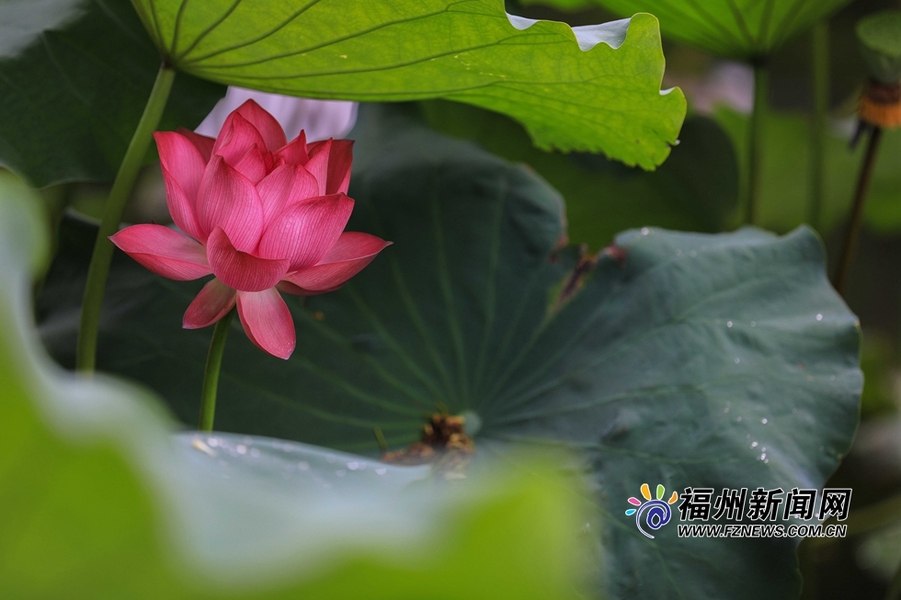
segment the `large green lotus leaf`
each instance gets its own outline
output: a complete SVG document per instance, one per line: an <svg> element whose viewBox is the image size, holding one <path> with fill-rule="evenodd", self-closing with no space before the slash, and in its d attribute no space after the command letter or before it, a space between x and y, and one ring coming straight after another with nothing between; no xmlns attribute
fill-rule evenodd
<svg viewBox="0 0 901 600"><path fill-rule="evenodd" d="M438 410L466 414L478 447L505 456L511 444L579 449L596 487L596 502L606 514L606 543L611 565L606 577L615 598L790 598L799 590L793 540L678 539L673 526L649 541L622 512L644 481L680 491L685 487L820 487L848 448L856 423L860 388L857 321L825 280L822 245L804 228L782 238L755 229L722 235L683 234L648 228L619 235L613 257L604 255L580 285L565 286L577 262L573 250L554 251L564 233L561 198L528 169L513 166L465 142L444 138L397 115L376 114L364 109L357 126L356 167L351 190L357 202L350 229L369 231L396 242L341 291L291 303L299 345L288 363L262 353L248 342L236 324L226 352L217 423L226 430L286 437L337 448L376 451L375 429L395 448L416 440L426 414ZM99 365L140 380L159 391L182 418L193 423L209 331L181 331L181 315L201 284L172 282L150 274L123 255L113 270L102 329ZM76 302L64 299L78 288L80 253L92 233L84 224L68 228L63 257L54 265L41 305L44 338L62 361L70 363Z"/></svg>
<svg viewBox="0 0 901 600"><path fill-rule="evenodd" d="M567 10L599 5L623 16L645 11L655 15L660 19L662 34L722 56L736 58L751 58L767 56L789 39L807 29L810 25L851 1L849 0L520 0L525 4L544 4Z"/></svg>
<svg viewBox="0 0 901 600"><path fill-rule="evenodd" d="M259 599L334 599L359 598L417 600L426 589L430 598L533 599L574 598L582 545L576 539L582 523L573 491L539 459L532 474L493 472L492 482L476 477L455 485L430 480L429 467L396 467L356 456L282 440L222 434L178 434L159 401L146 391L112 379L78 380L49 362L31 324L29 260L37 266L46 252L35 215L21 204L28 192L0 178L0 395L0 598Z"/></svg>
<svg viewBox="0 0 901 600"><path fill-rule="evenodd" d="M112 181L142 113L160 65L160 57L127 0L0 0L0 163L39 187L67 181ZM183 74L177 77L160 128L195 127L225 93L224 87Z"/></svg>
<svg viewBox="0 0 901 600"><path fill-rule="evenodd" d="M458 103L432 101L421 103L429 124L438 131L478 142L480 146L506 159L527 164L541 175L565 197L570 242L587 243L593 249L603 248L612 241L616 233L629 228L653 226L692 231L715 232L724 230L738 208L739 170L732 140L716 122L707 117L691 116L684 123L677 145L666 162L652 174L628 168L597 155L574 153L566 155L538 150L529 144L526 132L516 123L502 115Z"/></svg>
<svg viewBox="0 0 901 600"><path fill-rule="evenodd" d="M156 43L179 69L210 80L284 94L365 101L397 101L440 97L472 104L508 114L524 124L539 147L602 152L625 163L651 169L663 162L678 134L687 107L680 89L660 93L664 64L657 22L651 15L637 15L630 20L572 29L563 23L530 20L505 14L502 0L374 0L350 3L339 0L269 2L265 0L207 0L198 3L175 0L132 0Z"/></svg>
<svg viewBox="0 0 901 600"><path fill-rule="evenodd" d="M803 115L770 111L764 117L764 145L761 190L758 221L765 227L778 231L787 231L810 219L809 131L810 123ZM901 230L901 148L901 131L886 130L883 136L868 195L865 218L868 227L880 232L889 233ZM841 222L850 209L865 148L861 143L853 151L849 147L848 136L832 131L825 138L824 195L822 222L818 224L822 232L828 232ZM746 152L745 138L748 128L748 117L727 108L719 108L715 116L742 153Z"/></svg>

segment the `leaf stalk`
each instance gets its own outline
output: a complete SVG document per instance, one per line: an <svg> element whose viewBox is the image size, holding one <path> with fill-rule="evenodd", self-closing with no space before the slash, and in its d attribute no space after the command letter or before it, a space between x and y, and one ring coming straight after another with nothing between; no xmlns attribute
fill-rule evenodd
<svg viewBox="0 0 901 600"><path fill-rule="evenodd" d="M754 225L758 218L758 206L762 176L762 168L764 148L764 120L769 98L769 68L765 61L756 59L753 63L754 77L754 100L750 123L750 131L748 137L747 177L745 198L746 214L745 222L750 225Z"/></svg>
<svg viewBox="0 0 901 600"><path fill-rule="evenodd" d="M869 133L869 139L858 179L851 216L846 238L834 284L835 289L844 296L862 226L865 202L875 164L882 132L880 127L869 125L867 129Z"/></svg>
<svg viewBox="0 0 901 600"><path fill-rule="evenodd" d="M117 231L151 140L152 133L158 126L168 99L175 76L175 69L163 62L159 71L143 113L116 176L104 210L88 271L83 300L76 352L76 370L90 375L95 370L97 340L102 303L113 254L114 246L108 238Z"/></svg>
<svg viewBox="0 0 901 600"><path fill-rule="evenodd" d="M828 114L829 88L829 37L828 20L822 19L812 29L812 44L813 122L810 130L809 149L811 165L810 174L809 223L819 231L823 226L824 198L825 145L826 125Z"/></svg>

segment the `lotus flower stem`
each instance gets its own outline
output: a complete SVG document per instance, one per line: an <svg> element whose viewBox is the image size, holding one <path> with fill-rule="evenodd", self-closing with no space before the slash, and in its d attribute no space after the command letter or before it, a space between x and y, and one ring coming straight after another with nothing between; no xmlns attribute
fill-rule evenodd
<svg viewBox="0 0 901 600"><path fill-rule="evenodd" d="M882 129L872 125L867 128L869 132L869 140L859 176L853 204L851 220L848 227L848 231L835 280L835 289L844 296L847 283L857 246L860 232L862 226L865 202L874 166L875 166Z"/></svg>
<svg viewBox="0 0 901 600"><path fill-rule="evenodd" d="M829 37L828 20L822 19L813 27L811 44L814 102L813 120L810 131L810 158L811 164L810 179L809 222L816 229L822 228L824 195L823 177L824 173L826 124L828 113L829 89Z"/></svg>
<svg viewBox="0 0 901 600"><path fill-rule="evenodd" d="M759 198L762 175L762 168L764 128L764 115L768 104L769 90L769 67L762 61L755 61L753 65L754 73L754 100L748 137L748 164L746 188L746 224L754 225L757 218L757 205Z"/></svg>
<svg viewBox="0 0 901 600"><path fill-rule="evenodd" d="M109 239L118 229L128 200L150 143L153 131L157 128L170 93L176 70L163 62L141 118L118 171L105 207L89 267L83 301L76 354L76 370L92 374L95 368L97 339L101 307L114 249L114 245Z"/></svg>
<svg viewBox="0 0 901 600"><path fill-rule="evenodd" d="M232 309L221 319L215 325L205 367L202 389L200 413L198 429L202 431L212 431L213 429L218 384L225 344L235 310Z"/></svg>

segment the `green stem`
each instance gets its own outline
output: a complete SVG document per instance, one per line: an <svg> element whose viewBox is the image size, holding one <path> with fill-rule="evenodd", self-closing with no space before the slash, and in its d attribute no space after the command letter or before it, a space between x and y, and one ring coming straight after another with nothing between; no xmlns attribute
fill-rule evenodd
<svg viewBox="0 0 901 600"><path fill-rule="evenodd" d="M141 119L128 147L112 187L100 225L88 272L83 301L76 354L76 369L91 374L95 367L97 339L102 302L114 249L109 237L117 232L129 197L149 146L152 134L158 125L170 93L175 74L174 68L162 63Z"/></svg>
<svg viewBox="0 0 901 600"><path fill-rule="evenodd" d="M844 295L854 256L858 243L860 231L862 226L865 202L877 154L882 131L879 127L871 126L866 152L859 176L852 211L851 221L849 225L846 239L835 280L835 288L840 294Z"/></svg>
<svg viewBox="0 0 901 600"><path fill-rule="evenodd" d="M763 60L753 61L754 75L754 101L750 123L750 129L748 137L747 177L746 200L746 223L752 225L756 223L760 189L763 153L764 123L764 116L768 105L769 87L769 69Z"/></svg>
<svg viewBox="0 0 901 600"><path fill-rule="evenodd" d="M209 349L205 368L202 389L200 415L198 429L202 431L212 431L213 427L219 378L226 340L235 310L233 308L230 312L216 323Z"/></svg>
<svg viewBox="0 0 901 600"><path fill-rule="evenodd" d="M812 226L818 230L823 227L824 191L825 134L828 111L829 89L829 36L828 21L824 19L816 24L812 31L812 60L814 109L813 114L813 122L810 130L809 149L811 163L810 178L810 207L809 220Z"/></svg>

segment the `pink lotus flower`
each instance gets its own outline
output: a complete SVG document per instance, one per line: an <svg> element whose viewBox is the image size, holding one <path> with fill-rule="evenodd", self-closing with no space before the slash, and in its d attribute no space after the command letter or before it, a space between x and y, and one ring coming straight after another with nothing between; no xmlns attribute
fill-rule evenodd
<svg viewBox="0 0 901 600"><path fill-rule="evenodd" d="M152 272L174 280L192 280L214 274L185 311L183 327L190 329L205 327L224 317L236 305L246 336L262 350L286 360L295 348L296 338L292 316L279 291L302 296L334 291L368 264L389 242L365 233L343 232L355 202L346 195L351 169L351 140L331 140L307 144L303 132L289 144L279 123L251 99L230 114L216 140L185 130L155 133L167 194L168 208L175 223L186 235L162 225L146 224L127 227L110 238L114 244Z"/></svg>

